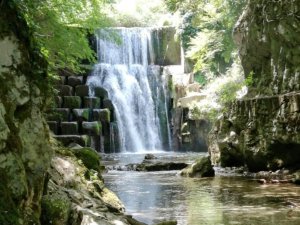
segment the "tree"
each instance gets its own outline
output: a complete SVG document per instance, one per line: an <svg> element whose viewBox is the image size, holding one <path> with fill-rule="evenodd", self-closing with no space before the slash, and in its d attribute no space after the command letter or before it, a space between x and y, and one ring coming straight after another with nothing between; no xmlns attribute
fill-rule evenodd
<svg viewBox="0 0 300 225"><path fill-rule="evenodd" d="M165 0L166 3L169 10L173 11L178 11L183 15L183 19L186 15L193 15L188 25L183 25L183 30L182 34L189 34L186 30L191 28L198 31L187 37L183 36L183 44L186 49L187 56L194 60L195 65L194 68L194 72L204 75L207 79L210 74L214 74L214 76L224 73L233 62L234 58L233 52L236 50L232 36L232 30L247 0L242 0L238 1L234 0L191 0L187 1L177 0ZM188 21L183 20L183 24Z"/></svg>
<svg viewBox="0 0 300 225"><path fill-rule="evenodd" d="M82 68L81 64L82 60L95 61L95 54L89 45L89 42L87 38L89 34L94 32L95 29L108 25L109 22L105 15L105 7L109 1L107 0L12 0L11 4L15 4L25 19L42 54L47 60L49 64L49 73L54 74L61 69L67 69L78 73Z"/></svg>

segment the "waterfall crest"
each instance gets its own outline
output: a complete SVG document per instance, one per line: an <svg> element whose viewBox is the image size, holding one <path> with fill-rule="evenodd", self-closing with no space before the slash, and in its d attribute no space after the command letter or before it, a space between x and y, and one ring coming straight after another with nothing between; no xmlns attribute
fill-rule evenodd
<svg viewBox="0 0 300 225"><path fill-rule="evenodd" d="M98 63L95 67L92 75L87 82L90 87L91 93L93 96L93 87L102 87L108 91L109 97L114 106L114 111L117 121L119 134L120 152L137 152L161 149L163 148L163 138L160 119L162 114L160 104L160 94L165 92L164 82L160 82L160 66L153 66L154 58L153 41L151 35L151 29L145 28L117 28L112 31L121 39L121 43L117 43L106 38L107 30L100 30L97 37L97 45ZM164 104L166 100L166 96L164 96ZM167 119L167 111L165 116Z"/></svg>

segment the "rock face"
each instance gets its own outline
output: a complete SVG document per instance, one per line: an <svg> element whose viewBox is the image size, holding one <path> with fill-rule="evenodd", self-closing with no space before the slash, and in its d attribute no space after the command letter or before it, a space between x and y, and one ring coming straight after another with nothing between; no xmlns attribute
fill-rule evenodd
<svg viewBox="0 0 300 225"><path fill-rule="evenodd" d="M253 0L249 2L234 31L235 40L239 46L240 57L246 75L252 74L252 83L249 88L249 93L244 99L232 103L222 119L218 121L210 136L210 151L213 163L220 162L222 166L237 166L246 165L250 171L256 171L270 169L290 168L299 169L300 161L300 68L299 61L300 51L299 47L300 41L299 31L300 23L296 15L300 6L299 1L288 0L278 1Z"/></svg>
<svg viewBox="0 0 300 225"><path fill-rule="evenodd" d="M50 160L52 153L49 143L49 135L47 125L43 117L42 113L46 99L41 92L46 93L48 89L43 84L47 83L45 69L47 64L40 57L30 43L30 35L28 27L16 9L14 3L7 1L1 2L0 27L0 126L0 190L1 194L0 199L0 224L39 224L40 212L40 203L43 191L43 187L46 171L50 164Z"/></svg>

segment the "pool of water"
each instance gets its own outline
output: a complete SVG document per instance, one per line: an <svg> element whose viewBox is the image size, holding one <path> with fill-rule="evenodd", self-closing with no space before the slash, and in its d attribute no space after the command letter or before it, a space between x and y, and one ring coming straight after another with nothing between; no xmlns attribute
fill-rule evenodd
<svg viewBox="0 0 300 225"><path fill-rule="evenodd" d="M154 224L165 219L173 220L177 220L179 225L292 225L300 225L300 187L291 184L269 185L262 185L253 180L239 176L221 176L217 174L215 178L184 178L177 175L177 171L159 172L110 171L104 177L107 186L116 193L123 202L126 208L126 213L131 214L137 219L148 224ZM110 155L108 161L104 162L110 165L115 163L120 164L142 162L144 155L124 154L120 155ZM196 154L190 154L160 153L156 154L160 160L167 160L191 162L196 156Z"/></svg>

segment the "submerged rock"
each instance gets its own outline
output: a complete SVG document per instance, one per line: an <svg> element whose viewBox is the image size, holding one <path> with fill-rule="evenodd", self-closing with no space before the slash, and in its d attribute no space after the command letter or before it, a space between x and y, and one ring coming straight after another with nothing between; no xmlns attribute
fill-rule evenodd
<svg viewBox="0 0 300 225"><path fill-rule="evenodd" d="M194 163L181 171L180 174L181 176L192 177L213 177L215 174L215 172L212 166L211 161L209 155L208 157L204 157L198 160Z"/></svg>
<svg viewBox="0 0 300 225"><path fill-rule="evenodd" d="M142 163L137 165L135 170L138 171L165 171L176 170L180 170L188 166L189 165L185 163L175 162L153 162L155 163L148 162L144 162Z"/></svg>

